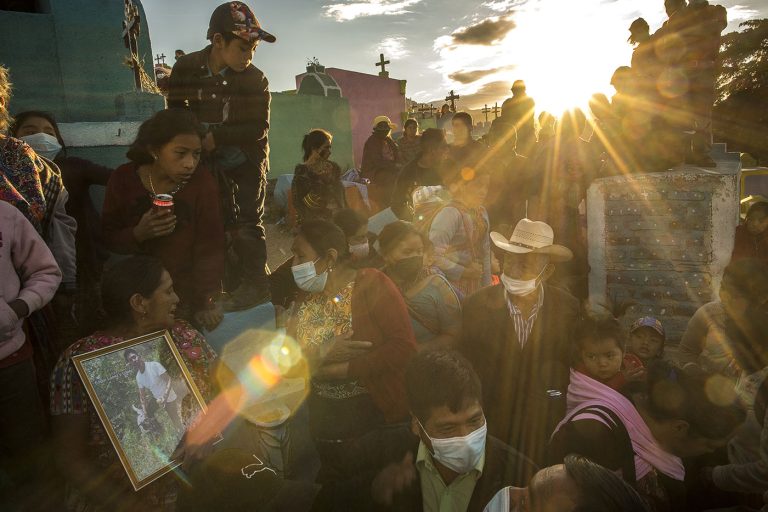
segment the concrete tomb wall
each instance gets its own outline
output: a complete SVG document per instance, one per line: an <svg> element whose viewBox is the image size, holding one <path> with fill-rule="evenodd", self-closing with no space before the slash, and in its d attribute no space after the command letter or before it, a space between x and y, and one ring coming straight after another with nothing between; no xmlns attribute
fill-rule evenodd
<svg viewBox="0 0 768 512"><path fill-rule="evenodd" d="M593 301L613 300L618 303L629 301L634 303L625 317L628 323L641 316L658 317L666 327L668 340L674 343L679 341L690 318L701 305L716 299L723 270L730 260L739 211L739 162L722 153L717 170L683 167L663 173L605 178L595 181L588 191L588 224L590 276L590 295Z"/></svg>

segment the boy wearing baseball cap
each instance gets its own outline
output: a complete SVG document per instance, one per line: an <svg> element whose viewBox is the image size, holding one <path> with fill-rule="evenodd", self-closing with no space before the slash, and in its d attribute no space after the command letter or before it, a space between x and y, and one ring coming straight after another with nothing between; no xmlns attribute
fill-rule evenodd
<svg viewBox="0 0 768 512"><path fill-rule="evenodd" d="M179 57L174 67L169 84L168 108L186 108L195 113L199 120L207 126L208 132L203 141L207 164L219 179L226 224L238 262L237 267L228 272L240 284L229 300L228 309L243 309L267 299L265 231L262 224L269 150L268 142L270 97L266 76L252 64L255 49L261 41L273 43L276 37L263 29L251 9L242 2L233 1L222 4L215 9L210 20L207 36L211 44L202 50Z"/></svg>

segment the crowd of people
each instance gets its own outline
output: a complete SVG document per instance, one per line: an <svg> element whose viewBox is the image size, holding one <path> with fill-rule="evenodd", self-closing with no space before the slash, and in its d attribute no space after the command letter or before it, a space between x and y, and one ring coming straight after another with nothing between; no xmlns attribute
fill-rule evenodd
<svg viewBox="0 0 768 512"><path fill-rule="evenodd" d="M143 122L122 166L113 170L68 154L54 116L35 110L9 115L11 84L8 70L0 66L0 404L0 506L3 510L134 511L262 510L277 511L661 511L768 510L768 306L768 203L755 203L736 232L732 261L724 271L717 301L704 304L693 316L674 356L667 349L667 331L657 317L624 318L616 305L591 303L587 287L586 190L593 179L616 171L632 123L616 120L647 109L647 90L632 93L619 84L615 98L594 98L591 114L539 115L521 80L485 139L474 139L472 115L443 108L441 127L421 131L417 119L407 119L401 139L391 137L396 125L384 115L374 119L359 173L345 173L331 160L333 133L315 128L296 144L303 154L295 170L289 201L295 215L291 257L269 272L263 218L266 190L270 99L267 79L251 62L258 43L276 41L243 2L227 2L212 12L206 49L178 56L168 84L168 107ZM139 387L134 409L143 421L161 406L175 429L186 431L173 457L182 466L137 491L133 488L72 358L166 329L208 408L208 413L188 421L191 404L175 392L165 366L132 349L124 351L126 371ZM262 426L250 437L235 436L233 426L249 422L238 405L254 379L276 375L250 363L253 375L235 375L224 385L227 367L205 338L227 322L226 314L265 305L275 308L275 337L288 336L301 354L279 369L276 380L302 378L306 397L279 422L288 434L266 448ZM666 0L670 18L661 32L711 11L702 0ZM349 178L366 187L375 212L350 207L345 191ZM103 208L97 208L88 191L92 185L107 186ZM638 36L642 23L634 23L631 34L641 46L664 38ZM632 67L651 66L638 46ZM264 453L270 448L282 454L279 465Z"/></svg>

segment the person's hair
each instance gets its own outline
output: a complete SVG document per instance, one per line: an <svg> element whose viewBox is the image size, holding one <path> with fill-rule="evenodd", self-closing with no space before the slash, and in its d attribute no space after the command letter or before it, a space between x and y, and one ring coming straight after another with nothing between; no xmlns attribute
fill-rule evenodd
<svg viewBox="0 0 768 512"><path fill-rule="evenodd" d="M724 377L719 377L714 374L701 371L696 373L683 371L664 361L657 360L649 363L647 370L647 411L657 421L681 419L689 423L689 436L715 440L725 438L739 425L744 421L745 412L737 403L734 385Z"/></svg>
<svg viewBox="0 0 768 512"><path fill-rule="evenodd" d="M24 111L13 116L13 120L9 129L9 133L16 138L19 130L28 119L37 117L44 119L52 125L57 139L63 150L65 149L65 144L61 135L57 122L52 114L48 112L31 110L33 111Z"/></svg>
<svg viewBox="0 0 768 512"><path fill-rule="evenodd" d="M647 504L633 488L614 472L607 469L579 455L567 455L564 461L565 471L578 487L577 505L572 512L642 512L651 510Z"/></svg>
<svg viewBox="0 0 768 512"><path fill-rule="evenodd" d="M452 121L459 121L465 124L465 125L471 134L473 127L473 121L471 116L468 112L461 111L454 114Z"/></svg>
<svg viewBox="0 0 768 512"><path fill-rule="evenodd" d="M511 88L513 93L516 94L520 92L525 92L526 90L526 85L524 81L522 80L515 80Z"/></svg>
<svg viewBox="0 0 768 512"><path fill-rule="evenodd" d="M752 214L756 213L760 213L764 215L764 216L768 216L768 202L764 201L760 201L752 204L749 208L746 217L749 218Z"/></svg>
<svg viewBox="0 0 768 512"><path fill-rule="evenodd" d="M185 54L184 50L180 49L176 49L175 52L176 53L180 53Z"/></svg>
<svg viewBox="0 0 768 512"><path fill-rule="evenodd" d="M160 111L146 121L141 124L136 138L130 147L126 155L129 160L139 165L153 163L152 150L158 149L167 144L178 135L194 135L202 138L206 132L205 128L199 122L193 113L179 107Z"/></svg>
<svg viewBox="0 0 768 512"><path fill-rule="evenodd" d="M424 241L424 236L412 223L400 220L398 220L384 227L378 237L378 242L381 254L384 255L388 254L397 247L397 245L411 235L419 236Z"/></svg>
<svg viewBox="0 0 768 512"><path fill-rule="evenodd" d="M137 350L136 350L132 348L127 348L123 353L124 360L127 362L130 355L135 355L140 358L140 355Z"/></svg>
<svg viewBox="0 0 768 512"><path fill-rule="evenodd" d="M445 406L455 413L476 401L482 403L481 383L477 374L469 361L456 351L448 350L427 350L419 353L411 360L406 369L406 389L410 410L424 425L430 417L432 409Z"/></svg>
<svg viewBox="0 0 768 512"><path fill-rule="evenodd" d="M629 29L632 30L637 29L643 27L649 28L649 24L648 23L644 18L640 17L639 17L632 22Z"/></svg>
<svg viewBox="0 0 768 512"><path fill-rule="evenodd" d="M610 339L614 340L618 348L624 352L626 343L626 335L620 322L615 318L609 315L602 316L590 315L585 315L577 324L575 332L575 344L579 351L583 350L585 344L589 342L600 341Z"/></svg>
<svg viewBox="0 0 768 512"><path fill-rule="evenodd" d="M138 294L145 298L150 298L160 285L164 267L160 260L149 256L136 255L117 262L105 270L102 278L101 291L102 307L106 316L106 322L111 326L132 322L132 309L130 303L131 296Z"/></svg>
<svg viewBox="0 0 768 512"><path fill-rule="evenodd" d="M763 260L752 258L745 258L731 262L724 270L721 286L726 288L730 293L735 294L745 299L752 304L764 304L768 299L768 264Z"/></svg>
<svg viewBox="0 0 768 512"><path fill-rule="evenodd" d="M340 227L330 221L321 219L314 219L303 222L299 227L297 231L297 236L302 236L320 257L325 256L328 250L333 249L337 251L339 261L345 261L350 257L349 248L346 236Z"/></svg>
<svg viewBox="0 0 768 512"><path fill-rule="evenodd" d="M442 129L434 128L428 128L422 132L419 144L420 144L420 151L424 153L437 148L446 142L445 134Z"/></svg>
<svg viewBox="0 0 768 512"><path fill-rule="evenodd" d="M10 101L12 86L9 75L8 69L0 64L0 100L2 100L0 103L0 131L3 131L7 128L10 118L8 111L8 105Z"/></svg>
<svg viewBox="0 0 768 512"><path fill-rule="evenodd" d="M333 223L343 231L346 237L352 237L358 232L361 227L367 224L368 220L366 216L356 210L350 208L346 208L337 211L333 216Z"/></svg>
<svg viewBox="0 0 768 512"><path fill-rule="evenodd" d="M409 118L404 122L403 127L405 129L412 125L418 128L418 122L416 119L412 118Z"/></svg>
<svg viewBox="0 0 768 512"><path fill-rule="evenodd" d="M220 34L224 41L227 46L233 41L239 39L245 41L245 39L238 37L234 33L226 31L219 31L209 27L207 34L207 39L212 43L216 34Z"/></svg>
<svg viewBox="0 0 768 512"><path fill-rule="evenodd" d="M303 137L301 146L303 151L305 161L310 157L313 151L318 149L323 146L327 142L332 142L332 134L323 129L313 129Z"/></svg>

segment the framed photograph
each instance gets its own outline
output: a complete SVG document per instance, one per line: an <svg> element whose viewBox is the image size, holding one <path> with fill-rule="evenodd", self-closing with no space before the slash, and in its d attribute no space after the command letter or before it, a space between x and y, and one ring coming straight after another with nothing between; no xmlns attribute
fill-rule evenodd
<svg viewBox="0 0 768 512"><path fill-rule="evenodd" d="M206 411L206 404L181 357L168 331L161 331L119 343L115 345L73 357L75 367L135 490L140 489L176 468L181 462L172 459L172 455L187 428L193 420Z"/></svg>

